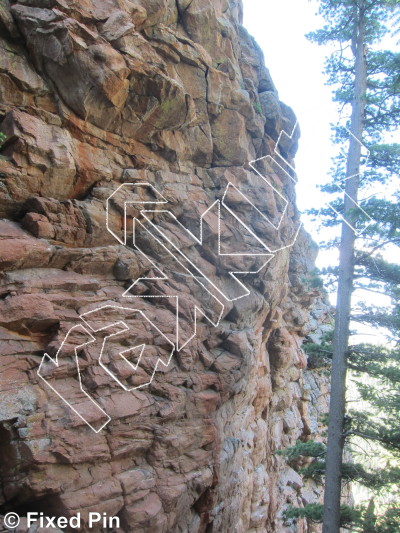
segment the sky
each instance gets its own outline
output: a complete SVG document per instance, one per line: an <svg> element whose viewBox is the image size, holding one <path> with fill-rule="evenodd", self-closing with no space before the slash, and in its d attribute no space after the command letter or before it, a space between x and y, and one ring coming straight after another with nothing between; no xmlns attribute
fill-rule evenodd
<svg viewBox="0 0 400 533"><path fill-rule="evenodd" d="M280 100L292 107L299 121L301 136L295 162L298 180L297 191L297 200L300 210L323 207L329 198L318 190L317 185L329 181L329 171L332 165L332 159L337 149L332 145L330 124L337 124L339 119L337 106L332 100L332 88L326 85L326 77L323 71L326 56L334 49L312 43L305 37L306 33L320 28L326 23L318 13L318 0L243 0L244 10L244 25L254 37L264 52L265 62L279 93ZM317 242L327 240L323 234L324 230L318 230L316 224L302 217L306 228ZM387 37L382 40L382 46L390 48L394 45L393 38ZM399 136L392 136L389 142L400 142ZM327 260L335 261L333 256Z"/></svg>
<svg viewBox="0 0 400 533"><path fill-rule="evenodd" d="M316 186L327 181L333 152L330 140L331 132L329 123L337 121L336 106L332 103L331 88L325 85L326 78L323 73L325 56L328 50L306 40L305 34L322 26L324 20L317 14L318 6L316 0L243 0L244 8L244 26L256 40L264 52L266 65L270 71L281 100L292 108L296 114L299 122L301 133L299 148L295 161L298 178L297 193L298 203L300 210L319 207L318 203L325 203ZM306 227L318 242L320 236L315 233L315 225L310 224L305 220Z"/></svg>
<svg viewBox="0 0 400 533"><path fill-rule="evenodd" d="M298 206L301 211L311 208L319 208L324 206L327 198L318 190L317 185L329 181L329 170L332 164L331 158L335 155L335 149L331 143L331 123L337 123L339 118L336 105L332 100L332 88L326 85L326 77L323 72L325 59L330 50L324 46L320 46L307 40L304 34L322 27L325 22L318 13L318 0L243 0L244 10L244 26L256 40L264 52L266 66L270 71L281 101L293 108L299 122L301 133L298 152L295 159L298 182L296 189ZM309 217L303 216L303 222L306 229L318 244L332 236L324 234L330 229L320 229L316 223L312 223ZM338 249L327 251L320 251L317 261L318 267L338 264ZM358 326L357 330L362 335L368 334L368 328ZM358 293L359 299L367 301L369 297L364 293ZM382 296L380 300L381 305L389 304L388 299ZM332 293L330 300L334 304L336 297ZM383 339L376 334L376 343Z"/></svg>
<svg viewBox="0 0 400 533"><path fill-rule="evenodd" d="M298 178L297 191L297 202L301 211L311 208L323 207L324 200L316 185L329 181L329 171L334 151L330 141L331 134L330 123L337 123L338 117L336 106L332 101L332 89L325 85L326 78L323 73L325 56L330 52L326 47L322 47L308 41L304 35L323 26L324 20L317 14L318 6L317 0L243 0L244 8L244 25L250 34L254 36L264 52L265 60L282 101L293 108L300 125L301 137L295 163ZM385 342L385 338L376 331L366 326L356 325L357 334L352 337L352 342ZM330 252L320 252L317 266L324 266L338 263L337 249ZM323 232L328 230L320 230L303 215L304 225L317 243L325 240ZM368 492L357 490L354 495L357 502L367 498ZM358 298L368 303L369 298L363 293L355 292ZM350 385L350 398L357 399L354 386ZM383 297L374 302L382 305L389 304L388 300ZM333 304L337 296L332 294L330 299Z"/></svg>

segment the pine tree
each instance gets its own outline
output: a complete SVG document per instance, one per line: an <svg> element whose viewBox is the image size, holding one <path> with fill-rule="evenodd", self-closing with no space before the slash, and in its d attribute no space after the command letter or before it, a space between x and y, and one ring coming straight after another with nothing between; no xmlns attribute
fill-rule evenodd
<svg viewBox="0 0 400 533"><path fill-rule="evenodd" d="M379 253L386 246L399 244L398 217L393 200L370 200L363 207L363 211L357 208L359 191L371 184L388 182L400 166L400 146L386 141L387 133L398 127L400 83L399 68L400 54L373 49L387 31L388 21L400 1L392 0L320 0L320 12L328 23L325 27L311 34L310 39L319 44L336 43L340 51L331 55L327 61L328 82L336 87L335 99L343 109L350 108L351 116L347 125L350 135L346 156L337 158L338 166L333 175L333 183L324 188L328 191L335 191L338 182L344 183L345 191L343 200L338 199L334 205L335 211L328 209L324 212L326 225L336 225L340 219L333 213L342 217L339 268L331 271L338 276L336 312L332 354L332 374L327 453L324 464L325 484L324 515L323 533L338 533L342 522L340 500L342 479L344 475L343 452L345 437L355 433L355 429L345 427L346 372L348 355L357 353L349 349L350 321L356 319L365 323L389 328L395 336L400 328L398 305L382 311L370 306L361 306L356 313L352 307L352 295L356 286L371 291L390 287L390 296L399 295L396 286L397 265L388 265ZM346 136L346 128L338 127L335 131L336 142L342 142ZM376 400L370 387L360 388L362 395L370 400ZM361 246L357 246L357 230L366 226ZM370 157L366 164L360 141L369 147ZM396 437L391 434L386 436L387 444ZM365 166L362 180L360 176L361 164ZM370 517L373 511L372 506L366 515Z"/></svg>
<svg viewBox="0 0 400 533"><path fill-rule="evenodd" d="M360 457L360 463L342 463L341 474L344 481L359 484L369 489L371 496L368 505L359 505L351 511L345 506L341 506L340 519L342 526L346 524L351 530L365 533L400 532L400 515L398 503L400 498L400 348L398 344L390 348L376 345L360 344L349 346L347 365L356 381L362 400L368 403L369 410L357 410L349 408L352 404L348 404L344 427L344 435L353 458ZM317 482L323 483L326 465L326 447L323 443L300 442L282 452L295 468L298 460L299 471L304 477L311 478ZM332 356L332 332L326 334L320 344L307 343L305 348L317 367L329 367ZM289 517L304 516L315 521L318 514L315 506L301 510L290 510ZM374 455L372 462L364 457L364 450L358 451L360 442L354 442L355 437L374 444L372 448ZM312 459L304 468L304 457ZM322 505L319 512L322 520ZM379 459L379 467L374 460Z"/></svg>
<svg viewBox="0 0 400 533"><path fill-rule="evenodd" d="M7 139L6 135L4 133L0 132L0 151L2 150L3 146L5 143ZM0 160L5 160L5 157L1 155L0 156Z"/></svg>

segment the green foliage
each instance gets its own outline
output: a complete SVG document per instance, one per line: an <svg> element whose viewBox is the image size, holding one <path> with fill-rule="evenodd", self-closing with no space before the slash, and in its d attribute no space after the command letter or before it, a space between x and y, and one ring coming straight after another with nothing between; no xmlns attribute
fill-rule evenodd
<svg viewBox="0 0 400 533"><path fill-rule="evenodd" d="M340 43L344 44L352 41L354 34L354 30L356 19L358 15L358 7L357 2L350 0L320 0L319 7L319 13L328 23L321 29L307 35L310 40L319 44ZM374 0L376 1L366 3L365 8L368 12L368 24L366 29L365 42L370 45L375 43L381 39L388 31L385 22L391 18L392 12L399 3L397 0Z"/></svg>
<svg viewBox="0 0 400 533"><path fill-rule="evenodd" d="M295 462L300 459L311 458L313 459L308 465L302 468L298 468L299 473L305 478L313 479L315 481L320 482L325 472L325 463L324 459L326 454L326 444L312 440L307 441L298 441L295 445L276 452L276 454L285 457L290 462Z"/></svg>
<svg viewBox="0 0 400 533"><path fill-rule="evenodd" d="M284 520L288 523L299 518L305 518L315 523L321 523L323 518L323 505L315 503L306 505L302 508L298 508L290 506L284 513ZM341 515L340 517L341 527L350 527L352 524L360 522L361 512L359 509L354 509L345 505L341 507Z"/></svg>
<svg viewBox="0 0 400 533"><path fill-rule="evenodd" d="M344 427L347 444L353 451L362 441L373 443L374 456L371 460L364 454L360 462L342 465L342 480L363 484L378 500L376 506L373 497L368 505L359 506L349 518L355 530L364 533L392 533L400 531L400 506L391 505L392 498L400 496L400 268L399 260L400 234L400 221L398 177L400 173L400 143L392 143L388 134L398 130L400 111L400 51L383 50L377 46L384 36L400 25L399 0L319 0L319 12L327 22L324 27L308 35L310 40L319 44L335 44L335 51L326 58L325 69L328 83L333 89L334 99L343 115L350 116L354 110L355 94L365 107L360 128L364 132L361 140L369 152L369 157L361 156L359 198L364 197L362 208L347 211L357 229L363 229L362 236L356 238L354 279L355 297L365 293L372 296L365 302L352 302L351 318L353 322L364 324L374 333L385 334L389 342L384 346L361 344L350 346L347 355L348 365L363 405L348 403ZM321 225L330 229L340 224L344 209L342 194L338 186L346 176L348 165L348 148L343 145L349 141L350 121L342 125L333 129L333 144L344 147L334 160L330 183L320 188L331 195L336 214L330 207L319 211ZM318 344L306 341L304 348L313 367L329 364L333 352L332 339L324 337ZM366 90L357 96L356 69L356 55L361 49L366 61ZM321 456L305 466L301 472L305 476L320 482L324 474L324 457ZM332 266L321 273L328 288L337 283L338 268ZM335 232L330 232L334 237L323 245L327 248L336 247L340 244ZM387 303L382 304L382 299L374 298L374 293L379 297L385 294ZM384 195L372 195L370 187L374 192L389 191Z"/></svg>
<svg viewBox="0 0 400 533"><path fill-rule="evenodd" d="M325 444L311 440L305 442L299 441L295 445L282 450L277 451L276 454L283 456L290 461L295 460L300 457L312 457L314 458L324 456L326 451L326 447Z"/></svg>
<svg viewBox="0 0 400 533"><path fill-rule="evenodd" d="M3 147L5 142L6 142L7 138L7 137L4 133L0 132L0 152ZM0 155L0 160L4 160L6 159L5 157Z"/></svg>
<svg viewBox="0 0 400 533"><path fill-rule="evenodd" d="M322 290L324 287L324 283L323 279L320 274L320 272L318 268L314 268L307 273L307 276L303 277L302 280L308 289L313 289Z"/></svg>
<svg viewBox="0 0 400 533"><path fill-rule="evenodd" d="M2 148L4 144L7 139L7 137L4 133L0 132L0 149Z"/></svg>
<svg viewBox="0 0 400 533"><path fill-rule="evenodd" d="M365 344L350 347L348 363L354 374L361 399L369 404L372 408L372 412L369 412L353 409L348 412L351 420L348 436L357 435L371 441L377 442L396 459L398 467L392 471L398 472L400 467L400 422L399 418L400 408L400 348L396 346L392 348ZM400 490L400 475L397 482ZM396 328L393 324L392 331ZM363 376L368 376L367 381Z"/></svg>
<svg viewBox="0 0 400 533"><path fill-rule="evenodd" d="M358 508L353 508L347 505L343 505L340 509L340 523L341 527L350 528L354 524L360 523L361 514L361 510Z"/></svg>
<svg viewBox="0 0 400 533"><path fill-rule="evenodd" d="M298 468L298 472L305 478L321 483L325 472L325 466L326 444L311 440L304 442L298 441L295 445L283 450L276 452L279 455L283 456L289 461L293 462L301 458L310 458L315 459L302 468ZM400 466L398 467L375 469L372 471L367 471L362 463L343 463L342 468L342 479L345 481L355 481L370 489L379 490L388 485L396 484L400 478Z"/></svg>
<svg viewBox="0 0 400 533"><path fill-rule="evenodd" d="M346 505L341 506L340 517L341 527L347 528L351 531L363 533L399 533L398 526L400 522L400 507L396 504L391 504L383 508L378 513L376 510L373 497L367 505L359 506L353 508ZM284 520L288 525L292 522L300 518L304 518L314 523L322 523L323 517L323 505L315 503L306 505L302 508L298 508L291 506L284 512Z"/></svg>
<svg viewBox="0 0 400 533"><path fill-rule="evenodd" d="M284 513L284 518L286 522L288 522L294 519L303 518L307 518L313 522L318 523L322 522L323 512L323 505L314 503L313 504L309 504L302 508L298 508L290 506Z"/></svg>
<svg viewBox="0 0 400 533"><path fill-rule="evenodd" d="M355 41L357 37L357 19L362 8L366 25L364 39L367 70L367 89L364 95L365 103L365 113L363 119L363 142L369 150L369 158L362 160L362 172L361 189L372 183L382 184L398 177L400 169L400 143L387 143L387 132L398 131L398 117L400 113L400 53L375 48L385 34L390 33L390 23L400 4L400 0L378 0L359 3L354 0L320 0L320 13L328 23L323 28L307 35L311 41L321 45L332 43L337 44L337 49L327 57L325 67L327 83L333 87L334 100L338 103L342 114L350 113L354 95L355 59ZM337 185L346 176L346 150L335 157L331 183L320 187L324 192L339 193ZM324 226L329 227L339 224L341 220L329 207L320 213ZM343 125L333 128L334 133L333 142L341 146L348 141L348 131ZM376 200L371 200L366 211L380 225L382 210L376 210ZM367 220L360 209L353 212L357 217L355 224L365 226ZM338 213L343 213L343 202L339 199L332 201ZM311 210L309 214L317 214ZM391 204L397 205L398 200ZM386 207L390 209L387 201Z"/></svg>
<svg viewBox="0 0 400 533"><path fill-rule="evenodd" d="M308 364L308 368L323 368L331 366L332 352L333 330L326 332L323 334L319 343L315 343L309 340L306 341L303 345L304 352L307 354Z"/></svg>
<svg viewBox="0 0 400 533"><path fill-rule="evenodd" d="M399 533L400 515L400 509L398 504L394 504L387 506L384 513L383 513L376 518L374 533Z"/></svg>
<svg viewBox="0 0 400 533"><path fill-rule="evenodd" d="M322 483L322 478L324 475L326 466L325 461L316 460L312 462L304 468L299 469L299 473L306 479L311 479L318 483Z"/></svg>
<svg viewBox="0 0 400 533"><path fill-rule="evenodd" d="M263 115L263 111L260 103L258 102L254 102L252 103L254 110L255 108L256 113L260 115Z"/></svg>

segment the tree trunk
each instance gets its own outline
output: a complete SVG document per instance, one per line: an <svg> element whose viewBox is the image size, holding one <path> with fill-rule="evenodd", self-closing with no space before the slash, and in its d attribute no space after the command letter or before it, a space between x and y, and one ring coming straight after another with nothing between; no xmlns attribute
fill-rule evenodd
<svg viewBox="0 0 400 533"><path fill-rule="evenodd" d="M357 20L352 45L353 52L355 56L355 66L354 95L352 103L351 130L350 140L347 158L345 195L344 202L344 217L349 223L343 222L341 233L338 290L335 321L331 378L331 389L328 434L325 483L323 533L339 533L340 527L340 507L343 447L344 443L343 430L345 411L346 377L346 364L348 345L352 290L353 292L355 232L352 228L352 212L357 202L357 196L359 185L359 175L361 156L361 142L363 131L363 123L365 108L366 78L367 79L364 41L365 33L365 16L363 12L363 1L357 9Z"/></svg>

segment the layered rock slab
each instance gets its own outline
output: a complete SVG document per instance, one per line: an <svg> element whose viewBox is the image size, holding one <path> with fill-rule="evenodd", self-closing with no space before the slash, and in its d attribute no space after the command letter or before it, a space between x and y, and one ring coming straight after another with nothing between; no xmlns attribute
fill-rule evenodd
<svg viewBox="0 0 400 533"><path fill-rule="evenodd" d="M312 524L283 525L282 514L288 504L299 505L320 499L320 489L307 483L274 452L301 439L320 438L319 414L325 412L328 393L324 377L308 369L301 343L325 318L329 310L321 303L318 314L313 310L319 295L306 284L315 251L299 225L292 168L298 138L293 111L281 102L257 45L241 25L242 5L235 1L110 0L104 1L25 0L5 3L0 12L0 101L1 129L7 136L0 163L1 256L0 319L2 379L2 511L14 510L25 516L29 508L57 515L96 512L119 516L123 532L245 532L314 531ZM135 388L152 370L144 364L133 377L121 363L99 366L100 337L79 355L82 383L112 420L97 434L39 378L37 371L45 352L54 356L69 330L82 323L81 315L106 306L132 306L123 295L136 279L143 278L134 288L143 313L170 339L174 337L176 312L173 301L162 297L179 294L181 298L180 328L187 339L194 333L193 309L201 298L165 250L143 232L139 238L148 258L118 241L106 229L106 222L122 231L125 206L116 200L107 212L107 200L124 183L148 183L162 194L177 220L196 234L200 218L232 184L250 199L252 207L237 193L231 193L229 205L238 218L210 219L202 246L160 214L151 218L207 276L226 291L235 290L229 271L257 270L255 237L277 252L263 270L242 280L250 296L226 302L217 328L205 319L198 321L195 338L183 349L175 351L169 366L159 369L149 387ZM56 389L80 394L73 348L83 342L82 331L74 339L54 377ZM126 321L135 333L135 342L151 344L155 334L137 316L126 315ZM158 267L171 273L171 284L148 280ZM220 244L225 251L252 252L249 258L226 258L217 252ZM128 349L133 341L128 336L115 338L114 349ZM154 348L154 357L164 350L167 341ZM248 163L260 157L256 171ZM133 208L129 216L139 216L140 208ZM109 373L124 377L120 384Z"/></svg>

